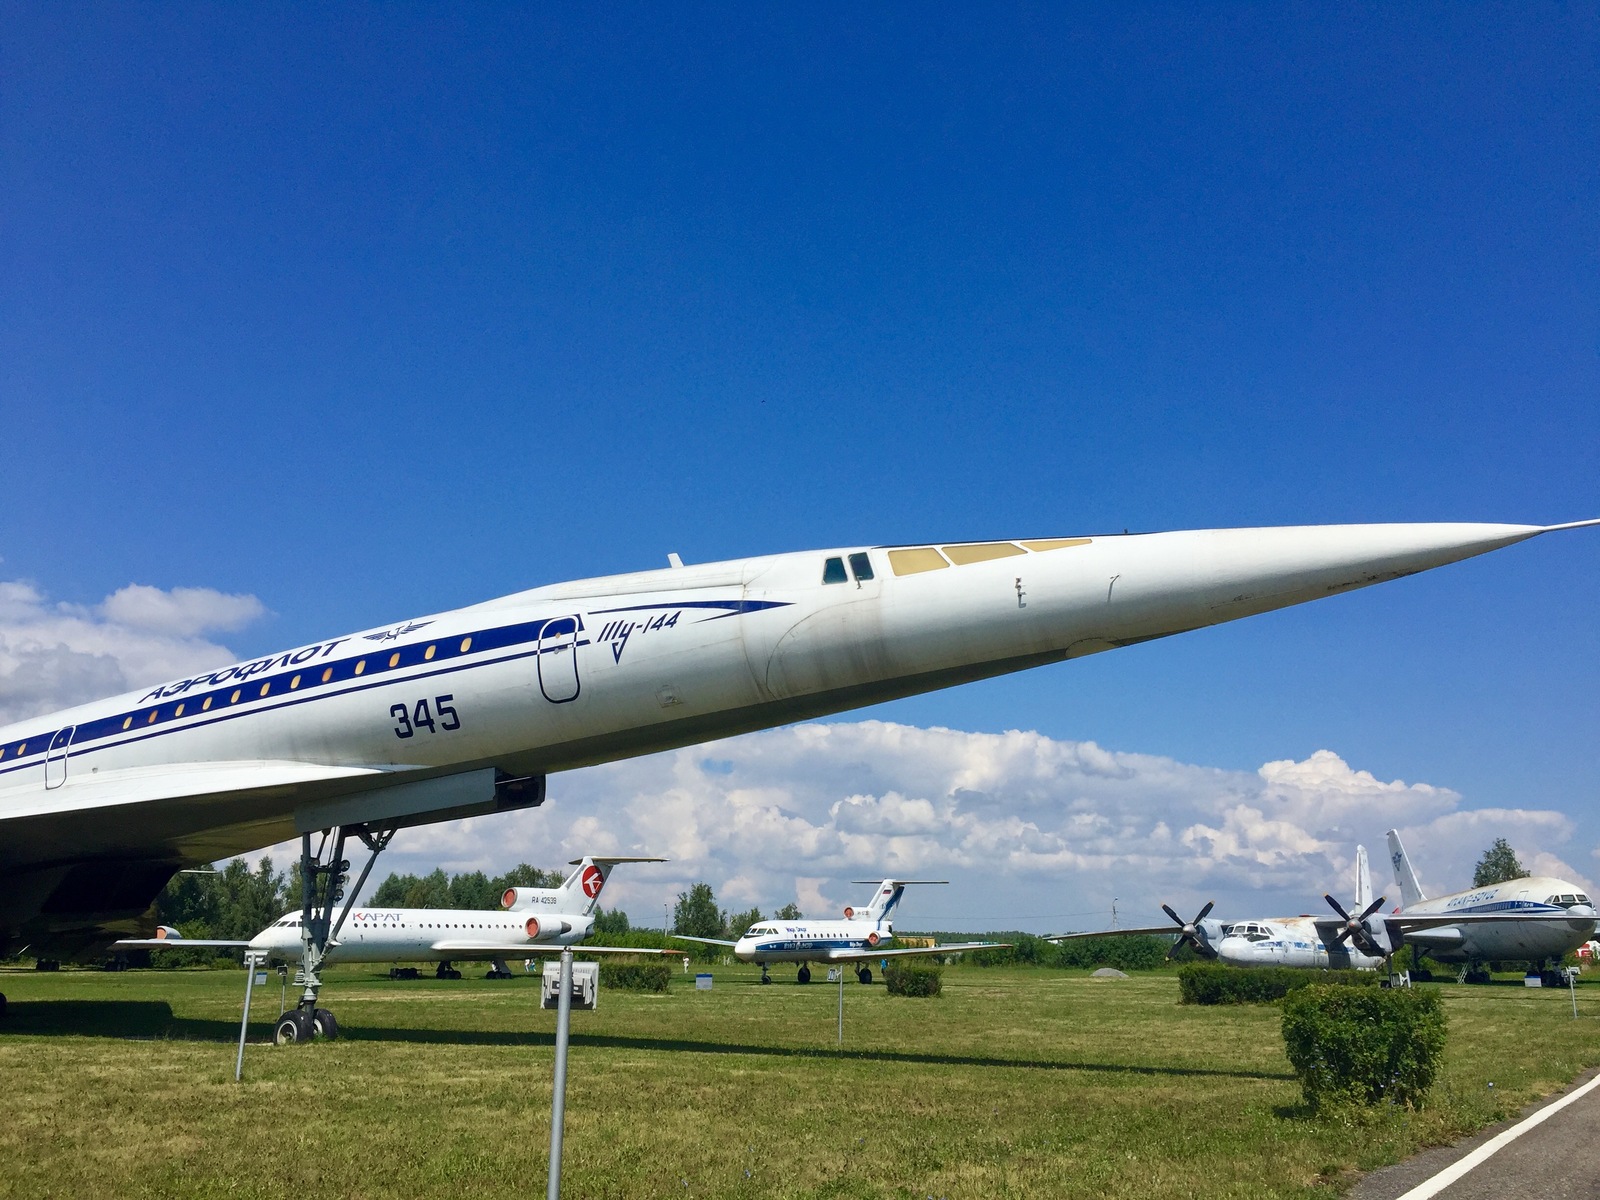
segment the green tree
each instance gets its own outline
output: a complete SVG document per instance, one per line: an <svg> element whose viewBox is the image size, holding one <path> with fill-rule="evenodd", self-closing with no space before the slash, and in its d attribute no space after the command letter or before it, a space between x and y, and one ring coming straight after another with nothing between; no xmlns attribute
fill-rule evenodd
<svg viewBox="0 0 1600 1200"><path fill-rule="evenodd" d="M1527 874L1512 848L1504 838L1496 838L1480 859L1475 869L1473 880L1473 887L1482 887L1520 878Z"/></svg>
<svg viewBox="0 0 1600 1200"><path fill-rule="evenodd" d="M793 921L803 919L803 915L797 904L790 902L778 910L775 914L775 919L783 921Z"/></svg>
<svg viewBox="0 0 1600 1200"><path fill-rule="evenodd" d="M626 934L631 930L628 915L620 909L613 909L609 911L597 907L595 914L595 922L594 929L597 934Z"/></svg>
<svg viewBox="0 0 1600 1200"><path fill-rule="evenodd" d="M741 937L750 927L764 919L763 915L759 909L755 907L745 912L728 914L725 919L725 936L735 940Z"/></svg>
<svg viewBox="0 0 1600 1200"><path fill-rule="evenodd" d="M450 881L441 868L436 868L432 873L420 879L406 892L401 906L407 908L425 908L436 909L452 907L450 895Z"/></svg>
<svg viewBox="0 0 1600 1200"><path fill-rule="evenodd" d="M673 914L673 932L695 937L718 938L723 935L724 919L717 905L711 886L704 882L695 882L687 892L678 895Z"/></svg>

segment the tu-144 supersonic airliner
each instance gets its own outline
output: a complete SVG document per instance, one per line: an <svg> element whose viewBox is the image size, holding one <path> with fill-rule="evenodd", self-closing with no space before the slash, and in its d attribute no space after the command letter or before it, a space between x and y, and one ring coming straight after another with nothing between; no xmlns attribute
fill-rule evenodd
<svg viewBox="0 0 1600 1200"><path fill-rule="evenodd" d="M871 984L870 961L894 957L940 955L978 949L1006 947L1009 943L977 942L908 947L889 947L893 934L891 913L901 900L906 886L917 884L942 884L948 881L885 879L878 885L872 898L862 910L846 906L842 920L771 919L755 923L737 940L672 935L679 940L728 947L740 961L761 965L761 984L770 984L769 964L775 962L798 963L797 983L810 983L809 962L853 964L859 983Z"/></svg>
<svg viewBox="0 0 1600 1200"><path fill-rule="evenodd" d="M1399 578L1574 525L1396 524L1217 530L864 547L782 554L558 584L297 647L0 728L0 942L44 955L77 954L152 928L150 903L174 871L301 835L307 989L300 1005L310 1012L349 837L378 852L396 828L540 804L548 774L773 726L1126 646Z"/></svg>

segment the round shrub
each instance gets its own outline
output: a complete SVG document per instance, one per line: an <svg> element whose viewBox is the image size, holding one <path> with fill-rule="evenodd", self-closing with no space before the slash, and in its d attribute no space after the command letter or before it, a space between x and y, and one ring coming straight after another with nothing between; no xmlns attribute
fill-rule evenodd
<svg viewBox="0 0 1600 1200"><path fill-rule="evenodd" d="M1385 1102L1419 1108L1437 1073L1446 1039L1446 1019L1437 991L1414 988L1356 988L1312 985L1284 998L1283 1031L1288 1058L1299 1077L1307 1104L1314 1109L1345 1103L1376 1104Z"/></svg>

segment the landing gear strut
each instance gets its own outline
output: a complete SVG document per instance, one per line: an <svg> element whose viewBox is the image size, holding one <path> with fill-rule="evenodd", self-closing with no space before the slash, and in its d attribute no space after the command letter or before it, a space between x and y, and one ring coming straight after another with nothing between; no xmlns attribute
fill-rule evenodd
<svg viewBox="0 0 1600 1200"><path fill-rule="evenodd" d="M436 968L436 978L440 980L453 980L462 978L459 970L454 969L450 961L441 961Z"/></svg>
<svg viewBox="0 0 1600 1200"><path fill-rule="evenodd" d="M769 985L771 981L770 975L768 969L767 964L761 963L761 974L760 983L763 985Z"/></svg>
<svg viewBox="0 0 1600 1200"><path fill-rule="evenodd" d="M394 828L375 829L363 824L324 830L314 853L311 833L303 834L301 858L302 894L301 930L302 944L302 965L296 981L304 987L296 1008L283 1012L275 1026L274 1039L279 1045L337 1036L337 1023L331 1011L317 1006L321 983L320 972L330 945L335 941L354 902L382 850L387 847L394 833ZM350 863L343 857L348 836L355 835L370 851L369 857L348 897L345 889ZM334 921L334 904L345 901Z"/></svg>

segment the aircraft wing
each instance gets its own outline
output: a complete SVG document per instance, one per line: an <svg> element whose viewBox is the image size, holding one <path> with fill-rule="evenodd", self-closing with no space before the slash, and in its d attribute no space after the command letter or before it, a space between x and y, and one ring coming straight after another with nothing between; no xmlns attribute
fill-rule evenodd
<svg viewBox="0 0 1600 1200"><path fill-rule="evenodd" d="M1595 923L1600 919L1561 913L1539 913L1535 914L1506 912L1502 913L1436 914L1417 915L1397 914L1383 918L1390 926L1404 932L1470 924L1524 923L1528 922L1576 925L1584 922Z"/></svg>
<svg viewBox="0 0 1600 1200"><path fill-rule="evenodd" d="M671 936L674 940L685 941L731 948L736 946L738 942L731 940L706 938L672 934Z"/></svg>
<svg viewBox="0 0 1600 1200"><path fill-rule="evenodd" d="M453 954L462 958L472 957L499 958L524 957L539 954L558 954L568 947L556 944L518 943L493 943L458 941L435 942L430 948L435 952ZM679 956L683 951L643 947L617 947L577 944L570 947L577 954L660 955Z"/></svg>
<svg viewBox="0 0 1600 1200"><path fill-rule="evenodd" d="M250 941L177 938L151 938L149 939L122 939L111 944L112 949L143 948L179 949L199 947L206 948L234 947L238 948L249 947Z"/></svg>
<svg viewBox="0 0 1600 1200"><path fill-rule="evenodd" d="M886 949L881 948L861 950L831 950L821 961L836 962L873 960L885 958L935 955L981 949L1008 948L1011 943L981 942L942 944L929 947L901 947Z"/></svg>
<svg viewBox="0 0 1600 1200"><path fill-rule="evenodd" d="M1137 936L1170 935L1182 932L1182 927L1170 923L1164 926L1137 928L1122 928L1091 932L1082 932L1048 935L1042 940L1057 942L1116 936Z"/></svg>
<svg viewBox="0 0 1600 1200"><path fill-rule="evenodd" d="M18 941L53 946L67 958L147 927L149 904L177 869L194 863L214 861L330 826L364 822L401 827L523 806L526 802L498 794L493 768L433 776L409 767L331 766L286 759L184 763L77 774L64 786L7 801L0 815L0 929L10 927Z"/></svg>

